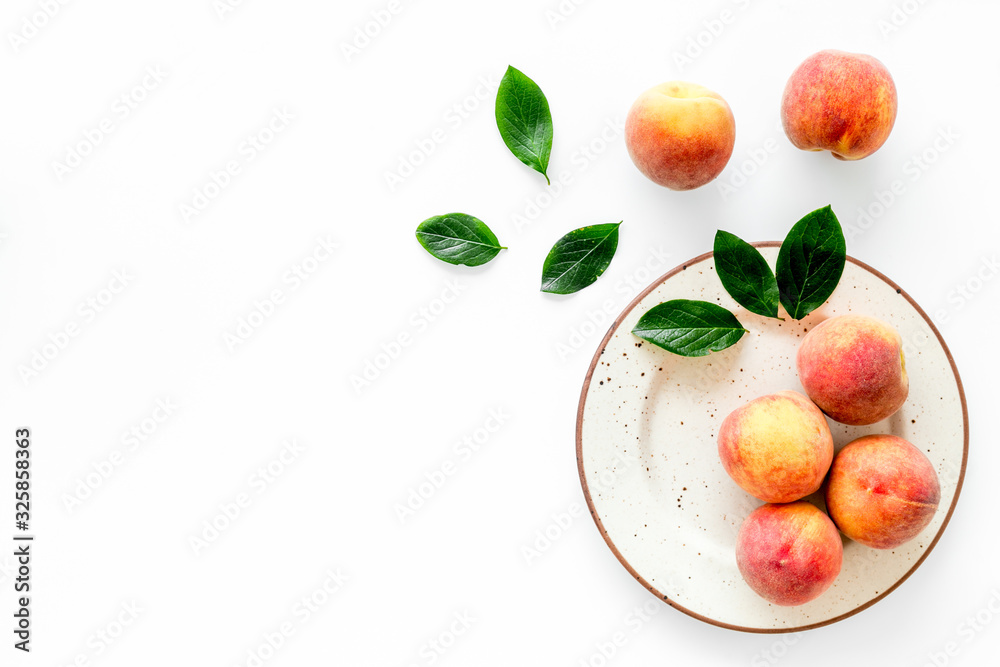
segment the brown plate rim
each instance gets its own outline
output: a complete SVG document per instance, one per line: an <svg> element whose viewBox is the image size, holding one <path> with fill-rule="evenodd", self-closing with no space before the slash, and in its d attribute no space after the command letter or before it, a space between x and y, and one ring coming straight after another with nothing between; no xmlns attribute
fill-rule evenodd
<svg viewBox="0 0 1000 667"><path fill-rule="evenodd" d="M709 251L673 268L652 283L631 301L614 321L600 343L587 371L578 406L576 425L576 452L578 471L588 509L604 540L617 559L634 578L655 596L677 610L706 623L735 631L764 634L777 634L802 631L821 627L841 621L862 611L884 598L906 580L923 562L935 547L951 519L963 487L968 457L970 428L966 398L960 375L951 352L937 328L926 313L907 292L886 276L866 263L849 256L847 260L872 274L893 288L909 302L928 325L940 344L948 360L955 378L962 408L964 435L962 463L953 499L941 526L928 547L914 565L896 582L878 596L839 616L819 622L790 628L754 628L726 623L695 612L672 600L645 580L626 560L609 537L595 509L586 479L582 456L582 426L586 400L594 372L606 346L625 318L647 295L677 273L712 257L714 253ZM781 243L776 241L752 243L756 247L780 247Z"/></svg>

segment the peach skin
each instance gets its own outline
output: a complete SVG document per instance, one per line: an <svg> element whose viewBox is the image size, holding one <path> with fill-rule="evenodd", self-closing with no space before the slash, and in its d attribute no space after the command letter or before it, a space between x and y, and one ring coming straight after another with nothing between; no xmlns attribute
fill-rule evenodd
<svg viewBox="0 0 1000 667"><path fill-rule="evenodd" d="M810 56L793 72L786 85L781 105L781 118L786 135L797 148L813 151L828 150L840 160L856 160L869 156L880 148L889 137L897 115L897 93L891 74L880 61L870 55L849 53L835 50L824 50Z"/></svg>
<svg viewBox="0 0 1000 667"><path fill-rule="evenodd" d="M654 87L641 94L632 106L626 119L625 140L630 157L639 170L655 183L674 190L684 191L702 186L716 178L730 160L735 141L735 119L726 101L718 94L697 84L680 81L671 81Z"/></svg>
<svg viewBox="0 0 1000 667"><path fill-rule="evenodd" d="M835 524L849 538L876 549L889 549L897 547L915 538L933 519L940 501L940 487L937 475L931 463L923 453L908 441L893 435L871 435L854 440L839 451L833 462L825 494L828 511Z"/></svg>
<svg viewBox="0 0 1000 667"><path fill-rule="evenodd" d="M785 503L801 499L819 489L832 461L834 448L831 432L821 411L805 396L793 391L785 391L756 399L732 412L723 422L718 437L718 452L723 465L730 477L745 491L766 502Z"/></svg>
<svg viewBox="0 0 1000 667"><path fill-rule="evenodd" d="M837 529L826 514L808 502L800 501L784 505L766 504L753 511L742 524L737 537L736 555L738 568L747 584L759 595L776 605L793 606L804 604L820 596L833 584L842 567L843 544Z"/></svg>
<svg viewBox="0 0 1000 667"><path fill-rule="evenodd" d="M804 337L797 354L797 367L801 383L809 397L833 420L850 425L869 425L887 418L899 410L907 398L909 386L900 334L890 325L874 318L857 315L831 317L816 326Z"/></svg>

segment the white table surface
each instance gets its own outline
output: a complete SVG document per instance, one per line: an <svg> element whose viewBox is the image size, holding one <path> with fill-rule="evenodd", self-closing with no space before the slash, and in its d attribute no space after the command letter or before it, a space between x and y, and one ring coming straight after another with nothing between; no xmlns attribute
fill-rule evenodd
<svg viewBox="0 0 1000 667"><path fill-rule="evenodd" d="M999 228L995 212L1000 5L986 2L877 2L518 0L491 5L450 0L343 2L188 0L180 2L9 0L1 11L0 308L0 401L2 542L13 536L13 430L28 425L33 435L32 656L13 649L13 546L0 548L0 663L7 665L649 665L983 665L1000 653L1000 538L994 500L1000 460L994 431ZM718 227L752 240L779 240L799 216L830 203L848 230L848 252L894 279L929 312L947 340L964 380L972 426L966 485L948 530L922 567L889 597L853 618L797 636L745 635L704 624L656 602L618 563L586 513L573 450L576 408L586 367L610 320L652 279L709 248ZM779 127L778 107L785 80L802 59L823 47L871 53L888 65L900 93L899 119L885 148L860 163L794 150ZM661 189L640 176L625 152L621 122L634 97L656 83L678 77L706 85L725 96L738 119L735 155L717 182L685 194ZM548 96L555 123L550 186L506 151L495 128L492 91L509 63L536 79ZM573 297L539 294L540 263L554 241L574 227L623 220L618 254L601 281ZM412 231L424 218L455 210L477 215L511 248L474 271L437 262L417 245ZM434 150L392 187L385 176L431 144ZM378 17L384 23L361 49L344 49ZM421 490L427 497L413 513L399 512Z"/></svg>

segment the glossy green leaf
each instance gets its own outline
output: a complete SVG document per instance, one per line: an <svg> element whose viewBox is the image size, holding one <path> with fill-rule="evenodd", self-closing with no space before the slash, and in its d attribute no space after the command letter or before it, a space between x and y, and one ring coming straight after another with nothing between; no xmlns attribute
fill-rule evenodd
<svg viewBox="0 0 1000 667"><path fill-rule="evenodd" d="M558 294L568 294L576 292L595 282L609 266L617 249L620 223L594 225L577 229L565 235L552 247L543 264L541 291Z"/></svg>
<svg viewBox="0 0 1000 667"><path fill-rule="evenodd" d="M659 304L645 313L633 329L633 334L674 354L689 357L705 356L714 351L720 351L733 345L740 340L746 331L733 314L721 306L710 302L678 299Z"/></svg>
<svg viewBox="0 0 1000 667"><path fill-rule="evenodd" d="M553 140L553 124L547 100L539 86L531 79L510 65L498 88L495 109L496 123L503 141L514 156L543 175L548 183L547 169Z"/></svg>
<svg viewBox="0 0 1000 667"><path fill-rule="evenodd" d="M761 254L755 247L730 233L720 230L716 234L714 245L714 258L716 270L725 289L736 302L751 312L768 317L778 318L779 294L777 282L774 274Z"/></svg>
<svg viewBox="0 0 1000 667"><path fill-rule="evenodd" d="M450 264L472 266L482 265L493 259L505 247L500 245L498 239L486 224L473 216L460 213L452 213L427 219L417 227L416 236L421 245L433 256Z"/></svg>
<svg viewBox="0 0 1000 667"><path fill-rule="evenodd" d="M833 294L843 273L846 262L846 243L842 228L831 207L827 206L810 213L795 224L781 245L776 265L776 277L782 305L793 319L801 319L820 306Z"/></svg>

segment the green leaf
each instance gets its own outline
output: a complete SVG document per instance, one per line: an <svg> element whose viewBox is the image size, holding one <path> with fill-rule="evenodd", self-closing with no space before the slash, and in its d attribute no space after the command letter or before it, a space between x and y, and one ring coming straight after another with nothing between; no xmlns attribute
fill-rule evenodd
<svg viewBox="0 0 1000 667"><path fill-rule="evenodd" d="M614 256L617 248L619 223L588 226L572 231L561 238L552 248L544 261L541 285L541 291L558 294L571 294L588 286L597 280L608 267Z"/></svg>
<svg viewBox="0 0 1000 667"><path fill-rule="evenodd" d="M714 351L720 351L734 345L747 332L732 313L718 305L710 302L678 299L659 304L645 313L633 329L633 334L674 354L689 357L705 356Z"/></svg>
<svg viewBox="0 0 1000 667"><path fill-rule="evenodd" d="M454 265L479 266L492 260L504 247L500 245L497 238L487 225L477 218L459 212L428 218L416 228L416 236L421 245L432 255L441 260Z"/></svg>
<svg viewBox="0 0 1000 667"><path fill-rule="evenodd" d="M831 207L827 206L810 213L793 226L780 248L776 265L776 276L782 304L792 318L801 319L820 306L833 294L842 275L846 262L846 243L841 226Z"/></svg>
<svg viewBox="0 0 1000 667"><path fill-rule="evenodd" d="M730 233L720 230L716 234L714 245L714 257L716 269L723 286L734 300L749 311L762 316L778 318L779 292L776 278L763 257L755 247Z"/></svg>
<svg viewBox="0 0 1000 667"><path fill-rule="evenodd" d="M510 65L498 88L495 109L497 127L504 142L514 156L546 177L547 183L551 183L546 173L553 140L553 124L547 100L537 83Z"/></svg>

